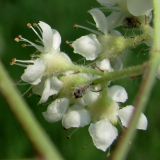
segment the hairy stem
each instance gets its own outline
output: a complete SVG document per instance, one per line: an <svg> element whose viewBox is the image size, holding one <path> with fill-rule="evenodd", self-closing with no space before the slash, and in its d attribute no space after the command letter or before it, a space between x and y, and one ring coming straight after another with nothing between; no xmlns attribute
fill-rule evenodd
<svg viewBox="0 0 160 160"><path fill-rule="evenodd" d="M0 91L7 101L10 106L10 108L13 112L22 126L31 141L38 152L44 159L51 160L55 159L56 160L61 160L63 159L60 155L55 147L51 142L51 141L45 132L41 127L38 122L35 118L31 111L30 112L29 108L22 98L22 97L18 91L14 86L11 79L10 78L6 72L6 71L1 62L0 63Z"/></svg>
<svg viewBox="0 0 160 160"><path fill-rule="evenodd" d="M126 68L122 70L118 71L111 72L105 73L104 74L102 77L97 79L93 81L93 84L96 84L101 83L105 81L112 81L128 77L132 77L142 75L148 63L144 63L144 64L131 67Z"/></svg>
<svg viewBox="0 0 160 160"><path fill-rule="evenodd" d="M160 1L158 0L154 0L154 15L155 13L154 22L154 45L152 49L150 58L150 62L147 68L146 68L142 83L137 97L135 102L135 106L136 108L134 113L131 119L129 127L124 133L122 136L112 157L112 160L124 160L129 150L129 142L133 140L135 134L136 128L141 112L144 110L151 92L151 90L153 86L155 81L155 77L158 65L159 65L160 61L160 44L159 46L160 40L160 25L159 21L160 17Z"/></svg>

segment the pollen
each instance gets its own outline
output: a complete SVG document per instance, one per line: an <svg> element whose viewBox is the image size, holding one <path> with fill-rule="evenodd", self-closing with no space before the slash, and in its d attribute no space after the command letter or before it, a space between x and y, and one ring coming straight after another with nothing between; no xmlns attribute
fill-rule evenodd
<svg viewBox="0 0 160 160"><path fill-rule="evenodd" d="M10 65L15 65L16 63L16 58L13 58L10 63Z"/></svg>
<svg viewBox="0 0 160 160"><path fill-rule="evenodd" d="M27 27L30 28L32 28L32 24L31 23L27 23Z"/></svg>
<svg viewBox="0 0 160 160"><path fill-rule="evenodd" d="M13 39L17 42L21 42L20 41L19 37L15 37L15 39Z"/></svg>

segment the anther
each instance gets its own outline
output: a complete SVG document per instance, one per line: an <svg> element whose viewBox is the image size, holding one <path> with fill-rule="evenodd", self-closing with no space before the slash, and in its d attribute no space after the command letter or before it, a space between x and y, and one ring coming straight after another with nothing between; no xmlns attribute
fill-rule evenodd
<svg viewBox="0 0 160 160"><path fill-rule="evenodd" d="M27 23L27 27L29 28L33 28L32 27L31 23Z"/></svg>
<svg viewBox="0 0 160 160"><path fill-rule="evenodd" d="M16 58L13 58L10 63L10 65L15 65L16 63Z"/></svg>
<svg viewBox="0 0 160 160"><path fill-rule="evenodd" d="M21 42L20 41L19 37L15 37L15 39L13 39L17 42Z"/></svg>
<svg viewBox="0 0 160 160"><path fill-rule="evenodd" d="M71 47L72 48L73 48L72 43L73 42L71 42L67 40L67 41L64 42Z"/></svg>
<svg viewBox="0 0 160 160"><path fill-rule="evenodd" d="M75 24L74 23L73 28L79 28L79 25Z"/></svg>
<svg viewBox="0 0 160 160"><path fill-rule="evenodd" d="M20 35L18 35L18 37L20 40L24 38Z"/></svg>

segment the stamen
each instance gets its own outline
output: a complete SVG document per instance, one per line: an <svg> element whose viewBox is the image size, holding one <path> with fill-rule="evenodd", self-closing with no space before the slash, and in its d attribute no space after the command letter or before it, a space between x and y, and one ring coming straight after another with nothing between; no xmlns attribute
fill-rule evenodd
<svg viewBox="0 0 160 160"><path fill-rule="evenodd" d="M29 64L28 63L34 64L34 61L32 60L18 60L15 58L14 57L15 61L16 62L25 63Z"/></svg>
<svg viewBox="0 0 160 160"><path fill-rule="evenodd" d="M30 64L30 65L35 63L34 62L33 60L18 60L15 58L13 58L10 63L10 65L17 65L21 66L26 67ZM17 63L18 62L20 63Z"/></svg>
<svg viewBox="0 0 160 160"><path fill-rule="evenodd" d="M97 35L102 35L102 33L98 31L91 29L87 27L76 24L72 27L76 28L80 28L91 32Z"/></svg>
<svg viewBox="0 0 160 160"><path fill-rule="evenodd" d="M40 26L36 23L32 24L35 25L38 29L41 34L42 34L42 30Z"/></svg>
<svg viewBox="0 0 160 160"><path fill-rule="evenodd" d="M43 42L36 39L35 42L40 43L42 46L43 44L41 43Z"/></svg>
<svg viewBox="0 0 160 160"><path fill-rule="evenodd" d="M18 35L19 41L21 41L26 42L30 44L30 45L34 47L41 52L43 52L43 47L40 46L24 38L20 35L19 37Z"/></svg>
<svg viewBox="0 0 160 160"><path fill-rule="evenodd" d="M21 95L24 96L32 89L32 86L31 86Z"/></svg>
<svg viewBox="0 0 160 160"><path fill-rule="evenodd" d="M31 24L32 23L27 23L27 27L33 30L34 32L38 37L42 42L42 38L41 37Z"/></svg>
<svg viewBox="0 0 160 160"><path fill-rule="evenodd" d="M72 43L72 42L67 40L67 41L64 42L71 47L72 48L73 48Z"/></svg>

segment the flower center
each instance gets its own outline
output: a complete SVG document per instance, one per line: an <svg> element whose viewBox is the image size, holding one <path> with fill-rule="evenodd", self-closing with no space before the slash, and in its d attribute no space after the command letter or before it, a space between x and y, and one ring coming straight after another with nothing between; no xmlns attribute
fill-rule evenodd
<svg viewBox="0 0 160 160"><path fill-rule="evenodd" d="M54 52L56 53L51 53L43 54L41 55L46 65L46 73L47 75L51 75L55 73L59 73L64 72L71 68L73 64L71 62L67 55L66 55L63 53L62 52L58 53Z"/></svg>

